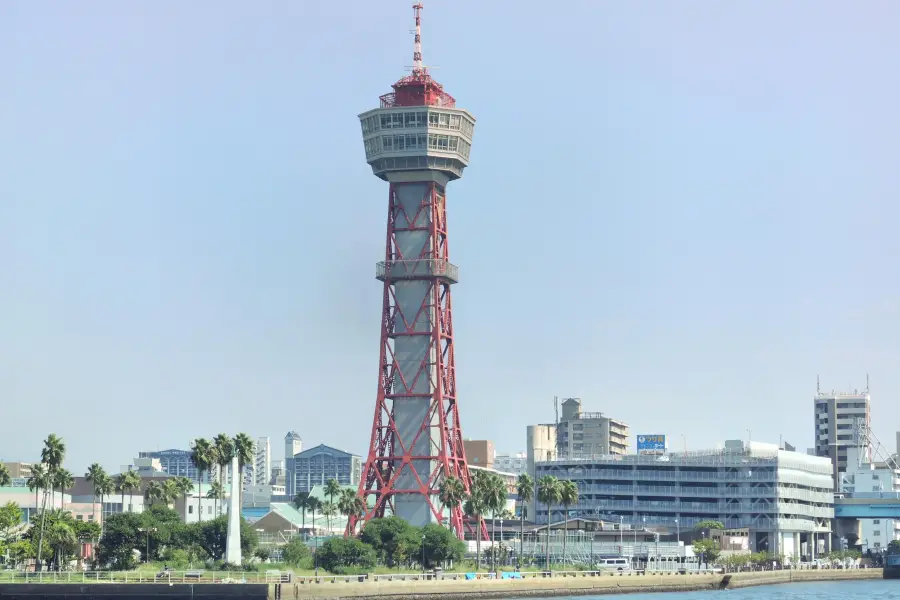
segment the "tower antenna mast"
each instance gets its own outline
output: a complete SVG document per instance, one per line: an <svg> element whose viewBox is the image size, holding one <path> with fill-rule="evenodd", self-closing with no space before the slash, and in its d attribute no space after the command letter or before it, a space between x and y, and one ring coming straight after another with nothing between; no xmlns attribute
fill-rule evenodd
<svg viewBox="0 0 900 600"><path fill-rule="evenodd" d="M413 74L417 74L423 70L423 63L421 47L421 11L423 7L422 3L418 3L413 5L415 20L414 48L413 63Z"/></svg>

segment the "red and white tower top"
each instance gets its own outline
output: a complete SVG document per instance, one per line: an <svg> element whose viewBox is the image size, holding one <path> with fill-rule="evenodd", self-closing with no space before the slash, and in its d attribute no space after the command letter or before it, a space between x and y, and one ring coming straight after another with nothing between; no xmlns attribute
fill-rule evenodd
<svg viewBox="0 0 900 600"><path fill-rule="evenodd" d="M424 6L420 3L413 5L415 20L415 31L412 73L393 84L393 92L381 96L381 106L385 108L401 106L434 106L455 107L455 101L453 97L443 90L442 86L431 77L423 63L421 45L421 12Z"/></svg>

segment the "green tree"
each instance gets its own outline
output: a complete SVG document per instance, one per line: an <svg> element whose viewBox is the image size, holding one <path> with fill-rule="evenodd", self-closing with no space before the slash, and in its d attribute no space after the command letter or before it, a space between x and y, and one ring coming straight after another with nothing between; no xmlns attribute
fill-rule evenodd
<svg viewBox="0 0 900 600"><path fill-rule="evenodd" d="M534 494L534 481L532 477L526 473L524 473L518 476L516 484L517 490L517 495L521 504L520 523L520 544L519 557L524 556L524 525L526 514L526 510L527 502L533 498Z"/></svg>
<svg viewBox="0 0 900 600"><path fill-rule="evenodd" d="M180 476L174 480L174 488L177 496L181 496L183 501L185 515L187 515L188 507L188 496L194 489L194 484L188 477Z"/></svg>
<svg viewBox="0 0 900 600"><path fill-rule="evenodd" d="M6 465L0 462L0 487L6 487L12 485L12 480L10 472Z"/></svg>
<svg viewBox="0 0 900 600"><path fill-rule="evenodd" d="M209 499L214 499L214 514L218 514L219 503L220 499L224 497L224 486L218 481L216 481L211 484L206 496Z"/></svg>
<svg viewBox="0 0 900 600"><path fill-rule="evenodd" d="M373 518L365 525L360 535L360 540L373 548L381 560L389 567L397 566L411 557L420 541L420 536L417 530L406 521L396 515L382 518Z"/></svg>
<svg viewBox="0 0 900 600"><path fill-rule="evenodd" d="M322 502L317 498L313 496L309 496L306 500L306 507L310 510L311 514L311 525L313 530L313 534L316 535L316 511L322 507Z"/></svg>
<svg viewBox="0 0 900 600"><path fill-rule="evenodd" d="M487 480L485 485L480 491L484 496L484 505L491 515L492 549L496 541L496 518L504 509L508 495L508 491L505 483L500 476L494 473L487 472ZM492 571L496 571L496 552L491 552L491 567Z"/></svg>
<svg viewBox="0 0 900 600"><path fill-rule="evenodd" d="M448 529L452 529L453 524L452 521L454 512L464 501L466 497L466 492L464 483L458 477L449 476L442 481L439 487L439 499L443 507L447 508L449 513L448 525Z"/></svg>
<svg viewBox="0 0 900 600"><path fill-rule="evenodd" d="M718 546L714 540L706 538L693 541L693 552L699 557L701 562L706 563L707 565L715 563L719 556L720 550Z"/></svg>
<svg viewBox="0 0 900 600"><path fill-rule="evenodd" d="M350 569L370 569L375 566L376 558L374 549L355 538L329 538L319 548L317 554L318 564L330 572L338 574L343 573Z"/></svg>
<svg viewBox="0 0 900 600"><path fill-rule="evenodd" d="M227 515L206 522L199 526L198 543L213 560L220 560L224 557L227 535ZM242 554L250 556L258 545L258 536L254 528L241 517L240 522L240 538Z"/></svg>
<svg viewBox="0 0 900 600"><path fill-rule="evenodd" d="M293 504L296 509L300 512L301 516L301 530L305 530L305 518L307 506L306 503L309 496L309 492L299 492L295 494L293 500Z"/></svg>
<svg viewBox="0 0 900 600"><path fill-rule="evenodd" d="M564 524L563 547L563 563L566 563L566 544L568 529L568 523L569 507L577 503L579 496L577 484L573 481L569 480L565 480L560 483L560 497L559 502L564 506Z"/></svg>
<svg viewBox="0 0 900 600"><path fill-rule="evenodd" d="M136 471L128 471L124 474L123 483L123 491L127 491L129 495L129 512L133 512L133 498L135 490L139 490L142 484L142 479Z"/></svg>
<svg viewBox="0 0 900 600"><path fill-rule="evenodd" d="M123 512L109 515L104 521L104 533L97 547L97 560L100 565L116 570L130 570L136 567L135 551L144 548L144 541L139 530L146 526L146 520L140 515L133 513Z"/></svg>
<svg viewBox="0 0 900 600"><path fill-rule="evenodd" d="M243 506L243 487L245 471L245 465L254 463L255 457L255 442L247 433L238 433L233 440L234 454L238 459L240 478L240 484L239 489L240 491L239 506Z"/></svg>
<svg viewBox="0 0 900 600"><path fill-rule="evenodd" d="M94 521L96 521L96 501L99 494L98 485L106 476L106 472L100 464L95 462L90 466L85 474L86 481L92 484L92 491L93 495L92 504L92 512Z"/></svg>
<svg viewBox="0 0 900 600"><path fill-rule="evenodd" d="M299 538L294 538L282 548L282 561L293 567L298 568L308 560L311 556L311 552L305 543Z"/></svg>
<svg viewBox="0 0 900 600"><path fill-rule="evenodd" d="M16 536L14 532L22 527L22 518L23 514L18 504L12 501L0 507L0 540L8 544L13 541Z"/></svg>
<svg viewBox="0 0 900 600"><path fill-rule="evenodd" d="M466 546L464 542L458 539L453 532L437 524L429 524L415 532L417 538L423 538L420 543L424 545L425 567L430 568L448 561L458 561L463 558Z"/></svg>
<svg viewBox="0 0 900 600"><path fill-rule="evenodd" d="M71 488L74 484L74 476L68 469L60 468L55 472L54 479L54 487L60 491L61 497L61 508L65 509L65 492Z"/></svg>
<svg viewBox="0 0 900 600"><path fill-rule="evenodd" d="M220 433L213 439L213 443L215 462L219 467L219 480L221 493L220 500L218 507L218 515L221 516L221 509L224 502L225 494L225 485L227 481L228 469L234 455L234 447L233 440L224 433ZM235 473L231 475L237 476Z"/></svg>
<svg viewBox="0 0 900 600"><path fill-rule="evenodd" d="M547 533L546 542L546 569L550 571L550 534L552 521L552 517L551 513L553 505L559 503L561 498L561 488L559 480L555 477L547 475L540 478L538 482L538 500L547 506L548 510Z"/></svg>
<svg viewBox="0 0 900 600"><path fill-rule="evenodd" d="M160 482L152 481L147 484L144 490L144 498L148 507L152 507L155 501L161 499L164 492L162 484Z"/></svg>
<svg viewBox="0 0 900 600"><path fill-rule="evenodd" d="M48 546L53 550L53 560L56 570L60 570L63 564L68 562L68 558L77 552L78 542L74 529L65 522L58 521L47 529Z"/></svg>
<svg viewBox="0 0 900 600"><path fill-rule="evenodd" d="M35 491L35 507L37 508L40 504L38 496L39 496L39 491L43 490L46 491L50 484L50 479L47 473L46 465L40 463L32 466L31 475L27 481L27 485L30 491Z"/></svg>
<svg viewBox="0 0 900 600"><path fill-rule="evenodd" d="M47 498L46 487L49 486L52 495L57 472L61 467L65 456L66 448L65 444L62 439L55 434L50 433L44 442L44 446L41 452L41 461L46 467L46 478L44 488L44 495L41 516L37 554L38 559L37 564L39 571L42 564L43 540L44 536L46 504Z"/></svg>
<svg viewBox="0 0 900 600"><path fill-rule="evenodd" d="M341 487L337 481L332 478L327 481L324 489L324 493L328 498L328 504L334 505L335 503L334 498L341 493ZM329 530L331 527L331 523L330 516L326 515L325 506L323 508L323 514L329 518L327 519Z"/></svg>
<svg viewBox="0 0 900 600"><path fill-rule="evenodd" d="M104 521L105 517L103 513L104 499L115 492L115 485L113 479L109 475L104 473L102 477L94 482L94 493L100 495L101 519L101 525Z"/></svg>
<svg viewBox="0 0 900 600"><path fill-rule="evenodd" d="M694 527L695 531L722 530L726 529L722 522L715 520L705 520L700 522Z"/></svg>
<svg viewBox="0 0 900 600"><path fill-rule="evenodd" d="M485 514L490 508L487 504L487 496L486 491L489 486L486 471L475 470L471 476L471 485L470 494L463 504L463 510L466 515L476 520L476 571L480 570L481 560L481 543L483 535L483 519Z"/></svg>
<svg viewBox="0 0 900 600"><path fill-rule="evenodd" d="M208 473L214 461L214 451L212 446L209 441L204 438L196 438L192 444L191 461L197 470L197 484L198 496L197 500L198 504L198 520L202 522L202 493L201 495L203 474Z"/></svg>
<svg viewBox="0 0 900 600"><path fill-rule="evenodd" d="M30 540L24 539L11 543L7 548L11 561L12 559L13 568L17 568L19 564L31 557L35 556L35 549Z"/></svg>
<svg viewBox="0 0 900 600"><path fill-rule="evenodd" d="M341 514L347 517L348 521L348 534L353 536L354 532L349 530L350 523L361 517L365 514L366 506L365 501L357 495L355 491L349 488L343 488L338 503L338 509Z"/></svg>
<svg viewBox="0 0 900 600"><path fill-rule="evenodd" d="M331 533L331 518L337 514L337 508L334 504L329 501L324 503L321 508L321 514L326 517L327 526L329 531L329 536Z"/></svg>

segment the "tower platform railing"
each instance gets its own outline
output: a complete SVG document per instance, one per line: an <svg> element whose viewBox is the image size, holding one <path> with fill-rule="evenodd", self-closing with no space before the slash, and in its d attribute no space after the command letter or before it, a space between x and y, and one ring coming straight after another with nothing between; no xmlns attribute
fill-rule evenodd
<svg viewBox="0 0 900 600"><path fill-rule="evenodd" d="M404 259L406 260L383 261L376 264L376 279L381 281L390 280L407 280L439 277L447 280L452 283L457 283L459 279L459 267L443 259Z"/></svg>

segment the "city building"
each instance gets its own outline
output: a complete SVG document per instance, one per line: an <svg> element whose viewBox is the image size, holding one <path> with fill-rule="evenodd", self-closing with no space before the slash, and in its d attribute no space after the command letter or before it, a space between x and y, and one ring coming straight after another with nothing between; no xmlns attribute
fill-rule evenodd
<svg viewBox="0 0 900 600"><path fill-rule="evenodd" d="M528 464L527 453L521 452L521 453L511 454L495 455L494 460L494 467L499 471L513 473L517 475L526 473Z"/></svg>
<svg viewBox="0 0 900 600"><path fill-rule="evenodd" d="M270 485L272 476L272 465L271 446L269 437L259 437L256 443L254 484L258 486Z"/></svg>
<svg viewBox="0 0 900 600"><path fill-rule="evenodd" d="M23 486L11 486L9 487L0 487L0 506L12 502L18 505L22 512L22 523L28 523L32 517L43 505L50 509L57 509L68 508L72 501L71 495L67 493L58 493L52 494L48 491L45 498L42 490L33 491Z"/></svg>
<svg viewBox="0 0 900 600"><path fill-rule="evenodd" d="M270 481L271 484L286 487L286 475L285 460L281 459L273 462L272 467L272 473Z"/></svg>
<svg viewBox="0 0 900 600"><path fill-rule="evenodd" d="M482 467L488 469L494 469L494 456L495 452L493 442L489 440L464 440L463 443L466 459L468 464Z"/></svg>
<svg viewBox="0 0 900 600"><path fill-rule="evenodd" d="M360 456L352 454L321 444L297 454L292 461L293 470L287 474L292 487L288 491L289 497L301 492L310 492L316 485L325 485L329 480L334 479L341 485L354 487L359 485L362 465Z"/></svg>
<svg viewBox="0 0 900 600"><path fill-rule="evenodd" d="M546 475L577 482L580 502L570 508L570 516L643 526L663 527L672 533L693 529L699 522L709 519L721 521L728 530L747 529L750 547L755 551L767 551L789 555L810 556L816 546L816 557L830 550L834 500L830 460L778 449L777 445L731 440L720 450L649 455L609 456L577 459L565 458L536 463L537 480ZM548 506L538 503L535 522L541 523L563 521L563 507L554 505L548 515Z"/></svg>
<svg viewBox="0 0 900 600"><path fill-rule="evenodd" d="M9 472L11 479L16 480L26 480L31 477L33 463L21 462L4 462L0 461L0 464L3 464Z"/></svg>
<svg viewBox="0 0 900 600"><path fill-rule="evenodd" d="M900 491L900 470L895 462L887 463L873 463L865 459L865 449L850 447L847 451L847 465L845 473L841 476L840 491L848 498L879 498L886 492L893 496ZM891 541L900 540L900 519L859 519L859 539L864 548L879 551L885 549Z"/></svg>
<svg viewBox="0 0 900 600"><path fill-rule="evenodd" d="M847 465L847 449L859 445L858 432L862 424L867 429L871 427L870 416L870 398L867 381L867 387L865 391L854 390L850 392L823 391L818 388L814 403L814 416L815 452L817 456L830 458L832 465L832 475L836 491L840 489L840 474L845 472ZM866 460L871 462L871 448L867 448Z"/></svg>
<svg viewBox="0 0 900 600"><path fill-rule="evenodd" d="M293 481L290 474L294 472L295 460L296 455L301 453L303 445L300 436L294 431L289 431L284 438L285 448L284 452L285 454L284 462L285 486L287 495L292 497L296 492L293 485Z"/></svg>
<svg viewBox="0 0 900 600"><path fill-rule="evenodd" d="M557 456L575 458L610 455L625 455L628 451L630 431L627 423L605 416L599 412L582 412L580 398L570 398L562 400L562 413L557 428Z"/></svg>
<svg viewBox="0 0 900 600"><path fill-rule="evenodd" d="M176 449L169 449L160 451L146 451L138 453L138 459L153 459L158 460L160 470L169 475L174 476L186 477L195 482L198 480L198 471L191 459L192 452L190 450ZM204 482L209 482L209 474L204 472L203 479Z"/></svg>

